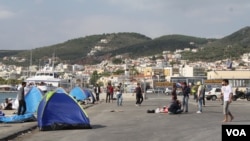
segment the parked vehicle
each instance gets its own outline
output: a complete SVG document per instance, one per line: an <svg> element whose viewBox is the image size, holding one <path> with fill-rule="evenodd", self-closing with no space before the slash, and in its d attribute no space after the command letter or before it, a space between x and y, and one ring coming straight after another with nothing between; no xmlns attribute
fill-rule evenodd
<svg viewBox="0 0 250 141"><path fill-rule="evenodd" d="M247 92L245 96L248 102L249 100L250 102L250 92Z"/></svg>
<svg viewBox="0 0 250 141"><path fill-rule="evenodd" d="M154 93L154 89L148 89L147 88L146 93Z"/></svg>
<svg viewBox="0 0 250 141"><path fill-rule="evenodd" d="M157 88L153 89L149 89L145 92L148 93L164 93L164 91L165 93L164 88Z"/></svg>
<svg viewBox="0 0 250 141"><path fill-rule="evenodd" d="M232 100L235 101L239 98L241 99L245 99L246 97L244 92L240 91L236 91L235 95L233 95Z"/></svg>
<svg viewBox="0 0 250 141"><path fill-rule="evenodd" d="M221 88L213 88L209 91L205 92L205 96L207 100L214 100L212 101L216 100L216 99L221 97Z"/></svg>
<svg viewBox="0 0 250 141"><path fill-rule="evenodd" d="M181 88L177 88L176 92L178 96L179 95L183 95L182 89Z"/></svg>
<svg viewBox="0 0 250 141"><path fill-rule="evenodd" d="M165 91L166 96L167 95L170 95L172 92L173 88L171 87L167 87Z"/></svg>
<svg viewBox="0 0 250 141"><path fill-rule="evenodd" d="M157 88L153 89L156 90L153 92L158 93L165 93L165 88Z"/></svg>

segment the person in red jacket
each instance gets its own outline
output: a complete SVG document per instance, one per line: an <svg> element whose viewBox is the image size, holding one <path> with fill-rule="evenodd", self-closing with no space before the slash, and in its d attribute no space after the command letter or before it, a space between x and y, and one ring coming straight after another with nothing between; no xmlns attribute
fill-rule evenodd
<svg viewBox="0 0 250 141"><path fill-rule="evenodd" d="M107 88L106 99L106 103L110 103L110 99L113 103L113 92L114 90L112 84L111 86L111 82L109 82Z"/></svg>

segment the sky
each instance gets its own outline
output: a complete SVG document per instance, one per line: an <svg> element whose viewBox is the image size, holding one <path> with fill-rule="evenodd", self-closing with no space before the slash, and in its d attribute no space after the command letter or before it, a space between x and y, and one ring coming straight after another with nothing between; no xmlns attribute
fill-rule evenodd
<svg viewBox="0 0 250 141"><path fill-rule="evenodd" d="M250 20L249 16L250 10L250 0L0 0L0 50L19 50L39 48L65 42L72 39L94 35L108 33L131 32L142 34L153 39L162 36L167 35L178 34L206 38L222 38L231 34L247 26L250 26Z"/></svg>

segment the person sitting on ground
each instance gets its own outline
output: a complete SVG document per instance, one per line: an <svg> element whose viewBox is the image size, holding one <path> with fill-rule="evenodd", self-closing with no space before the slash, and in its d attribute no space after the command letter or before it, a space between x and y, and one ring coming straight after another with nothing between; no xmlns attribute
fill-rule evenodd
<svg viewBox="0 0 250 141"><path fill-rule="evenodd" d="M12 99L10 98L6 98L5 101L6 102L1 104L1 109L8 110L12 110Z"/></svg>
<svg viewBox="0 0 250 141"><path fill-rule="evenodd" d="M168 107L168 113L171 114L178 114L183 112L183 110L181 108L181 103L177 98L176 96L172 96L172 99L170 105Z"/></svg>

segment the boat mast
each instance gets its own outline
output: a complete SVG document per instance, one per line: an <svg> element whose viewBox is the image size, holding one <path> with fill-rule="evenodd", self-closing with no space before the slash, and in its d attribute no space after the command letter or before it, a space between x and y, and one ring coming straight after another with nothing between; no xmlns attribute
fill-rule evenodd
<svg viewBox="0 0 250 141"><path fill-rule="evenodd" d="M30 63L28 72L28 76L31 76L32 71L31 73L32 60L32 50L31 48L30 57Z"/></svg>
<svg viewBox="0 0 250 141"><path fill-rule="evenodd" d="M52 56L52 71L54 71L54 63L55 53L55 49Z"/></svg>

